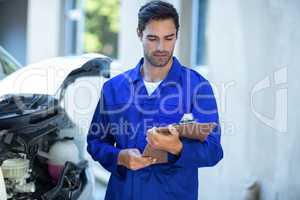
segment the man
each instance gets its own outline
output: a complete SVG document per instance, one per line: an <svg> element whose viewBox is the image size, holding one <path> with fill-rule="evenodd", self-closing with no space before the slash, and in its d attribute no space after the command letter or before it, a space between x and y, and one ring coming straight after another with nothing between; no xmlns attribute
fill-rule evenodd
<svg viewBox="0 0 300 200"><path fill-rule="evenodd" d="M197 140L180 137L175 127L169 126L170 135L164 135L157 132L154 127L164 127L179 122L183 115L191 113L197 122L215 122L218 126L219 122L216 103L211 86L202 76L190 69L182 66L173 55L174 48L178 34L179 25L177 12L171 4L160 1L151 1L140 8L138 16L139 20L137 34L143 46L144 56L135 68L113 78L104 84L100 100L95 111L87 139L88 143L88 151L95 161L99 161L104 168L111 172L105 199L110 200L146 200L150 199L169 200L194 200L198 198L198 168L212 166L218 163L224 156L220 142L220 127L217 126L204 142ZM157 163L155 158L141 156L147 144L155 149L164 151L168 153L168 163Z"/></svg>

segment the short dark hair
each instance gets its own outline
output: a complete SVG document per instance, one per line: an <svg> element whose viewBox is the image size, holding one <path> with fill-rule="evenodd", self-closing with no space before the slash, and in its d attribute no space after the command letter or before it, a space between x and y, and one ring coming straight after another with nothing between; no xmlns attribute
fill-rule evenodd
<svg viewBox="0 0 300 200"><path fill-rule="evenodd" d="M157 0L156 0L148 2L139 9L138 18L138 30L141 34L145 28L148 23L152 20L156 20L173 19L176 29L176 37L179 29L179 19L178 14L176 10L172 4L163 1Z"/></svg>

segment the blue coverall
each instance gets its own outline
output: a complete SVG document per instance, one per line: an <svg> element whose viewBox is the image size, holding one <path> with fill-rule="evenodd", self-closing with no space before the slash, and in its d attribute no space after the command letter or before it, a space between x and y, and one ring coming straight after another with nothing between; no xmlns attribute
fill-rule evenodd
<svg viewBox="0 0 300 200"><path fill-rule="evenodd" d="M94 160L98 162L111 173L105 197L106 200L196 200L198 197L198 168L203 167L215 166L223 157L223 151L220 142L221 133L216 102L213 93L211 85L201 75L189 68L182 66L177 59L173 57L173 64L165 79L160 84L151 96L148 95L140 72L143 61L143 57L136 67L107 81L103 86L100 99L95 111L89 131L87 139L88 145L87 150ZM185 113L192 113L196 121L201 122L216 122L217 126L204 142L185 138L181 139L183 146L181 153L177 156L168 153L168 163L160 164L154 164L136 171L128 169L117 164L118 155L120 150L128 148L138 148L142 153L147 143L146 138L147 129L154 127L165 126L169 124L178 123Z"/></svg>

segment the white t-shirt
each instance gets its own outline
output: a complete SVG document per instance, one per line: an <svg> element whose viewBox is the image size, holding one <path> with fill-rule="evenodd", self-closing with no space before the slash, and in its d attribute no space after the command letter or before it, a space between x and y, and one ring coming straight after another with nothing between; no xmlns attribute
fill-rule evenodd
<svg viewBox="0 0 300 200"><path fill-rule="evenodd" d="M146 88L148 95L151 96L152 94L162 81L163 80L156 82L150 82L143 80L144 82L144 84Z"/></svg>

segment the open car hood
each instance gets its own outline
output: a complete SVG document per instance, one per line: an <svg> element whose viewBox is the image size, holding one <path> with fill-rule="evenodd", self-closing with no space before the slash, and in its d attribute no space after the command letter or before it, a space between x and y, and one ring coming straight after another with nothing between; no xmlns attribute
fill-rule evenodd
<svg viewBox="0 0 300 200"><path fill-rule="evenodd" d="M9 96L13 95L15 96L23 94L42 94L52 96L56 95L57 91L62 87L66 86L77 78L83 76L99 76L101 75L108 78L109 76L109 68L111 59L100 54L85 54L81 56L63 57L58 57L32 64L21 69L15 72L4 79L0 83L0 98L4 99L4 96Z"/></svg>

